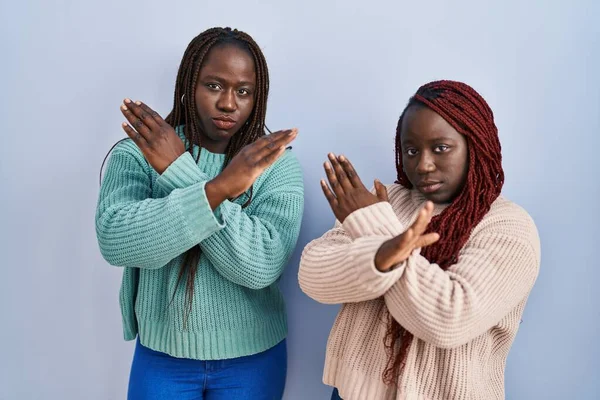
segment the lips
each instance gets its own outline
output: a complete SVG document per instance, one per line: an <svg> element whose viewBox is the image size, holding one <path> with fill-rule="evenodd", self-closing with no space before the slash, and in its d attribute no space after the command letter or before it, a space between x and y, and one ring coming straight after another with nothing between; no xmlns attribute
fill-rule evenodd
<svg viewBox="0 0 600 400"><path fill-rule="evenodd" d="M216 127L221 130L228 130L232 128L236 125L236 121L232 118L223 116L224 117L217 117L212 119Z"/></svg>
<svg viewBox="0 0 600 400"><path fill-rule="evenodd" d="M420 182L418 185L419 190L423 193L433 193L440 189L442 185L442 183L438 181L423 181L425 182Z"/></svg>

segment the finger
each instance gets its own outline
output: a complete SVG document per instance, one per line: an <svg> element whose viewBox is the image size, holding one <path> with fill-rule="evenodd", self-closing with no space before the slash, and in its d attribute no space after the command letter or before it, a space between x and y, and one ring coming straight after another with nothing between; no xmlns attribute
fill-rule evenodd
<svg viewBox="0 0 600 400"><path fill-rule="evenodd" d="M279 131L264 136L255 142L257 148L261 149L265 147L270 148L275 148L280 146L289 142L294 138L297 133L297 129L293 128Z"/></svg>
<svg viewBox="0 0 600 400"><path fill-rule="evenodd" d="M335 173L338 181L341 187L346 191L350 191L353 187L346 173L340 163L337 157L332 153L328 153L328 157Z"/></svg>
<svg viewBox="0 0 600 400"><path fill-rule="evenodd" d="M138 116L133 113L132 110L136 105L129 99L125 99L124 104L121 105L121 110L123 114L126 118L131 126L147 140L149 140L150 129L146 126Z"/></svg>
<svg viewBox="0 0 600 400"><path fill-rule="evenodd" d="M265 169L271 165L285 153L286 147L282 146L265 155L254 164L256 165L264 169Z"/></svg>
<svg viewBox="0 0 600 400"><path fill-rule="evenodd" d="M135 130L127 123L125 122L121 124L123 129L126 133L134 142L140 149L147 147L147 141Z"/></svg>
<svg viewBox="0 0 600 400"><path fill-rule="evenodd" d="M415 241L414 248L420 248L424 247L429 246L437 242L440 238L439 234L435 233L429 233L421 236Z"/></svg>
<svg viewBox="0 0 600 400"><path fill-rule="evenodd" d="M283 146L287 147L287 145L293 141L297 137L298 133L298 129L297 128L293 128L288 130L284 130L280 136L274 138L277 145L278 146ZM272 135L268 135L266 136L270 136Z"/></svg>
<svg viewBox="0 0 600 400"><path fill-rule="evenodd" d="M325 162L324 167L327 178L332 189L336 196L337 197L343 196L345 192L341 186L337 176L332 166L329 162Z"/></svg>
<svg viewBox="0 0 600 400"><path fill-rule="evenodd" d="M387 189L377 178L374 182L374 185L376 192L377 197L382 201L387 202L389 202L389 198L388 196Z"/></svg>
<svg viewBox="0 0 600 400"><path fill-rule="evenodd" d="M393 247L385 247L385 249L382 248L383 251L377 253L376 258L376 262L378 266L384 270L387 270L400 263L407 259L412 252L412 248L405 247L397 248Z"/></svg>
<svg viewBox="0 0 600 400"><path fill-rule="evenodd" d="M287 147L287 145L297 137L298 130L294 128L294 129L279 131L272 134L266 135L248 146L249 156L257 159L261 159L269 155L274 152L278 152L280 147Z"/></svg>
<svg viewBox="0 0 600 400"><path fill-rule="evenodd" d="M419 236L424 233L428 225L431 220L433 213L433 202L427 201L425 205L419 212L418 216L416 220L411 227L415 232L416 236Z"/></svg>
<svg viewBox="0 0 600 400"><path fill-rule="evenodd" d="M324 179L323 178L320 182L323 192L332 209L333 209L338 206L337 205L337 199L332 192Z"/></svg>
<svg viewBox="0 0 600 400"><path fill-rule="evenodd" d="M406 248L409 244L410 243L414 241L415 235L414 229L411 227L406 231L402 234L396 237L397 240L395 244L397 250L400 250Z"/></svg>
<svg viewBox="0 0 600 400"><path fill-rule="evenodd" d="M345 173L348 179L350 184L355 188L365 188L360 178L354 168L349 159L342 155L338 157L339 162Z"/></svg>
<svg viewBox="0 0 600 400"><path fill-rule="evenodd" d="M291 143L297 137L298 131L295 127L294 129L284 131L281 135L273 138L271 142L267 144L266 148L275 148L282 147L287 148L289 143ZM273 135L267 135L266 137L268 138Z"/></svg>
<svg viewBox="0 0 600 400"><path fill-rule="evenodd" d="M132 112L141 119L144 124L148 126L151 130L155 129L161 126L165 122L159 114L144 103L140 101L135 101L133 109L132 107Z"/></svg>

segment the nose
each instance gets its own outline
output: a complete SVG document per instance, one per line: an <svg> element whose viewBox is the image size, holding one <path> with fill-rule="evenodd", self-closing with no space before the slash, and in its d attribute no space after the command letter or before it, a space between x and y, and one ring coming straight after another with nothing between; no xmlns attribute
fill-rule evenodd
<svg viewBox="0 0 600 400"><path fill-rule="evenodd" d="M224 112L232 112L236 111L237 107L236 98L235 93L231 90L226 90L221 93L218 99L217 104L218 109Z"/></svg>
<svg viewBox="0 0 600 400"><path fill-rule="evenodd" d="M419 158L418 163L416 169L417 173L422 175L434 172L436 168L433 157L429 152L422 152Z"/></svg>

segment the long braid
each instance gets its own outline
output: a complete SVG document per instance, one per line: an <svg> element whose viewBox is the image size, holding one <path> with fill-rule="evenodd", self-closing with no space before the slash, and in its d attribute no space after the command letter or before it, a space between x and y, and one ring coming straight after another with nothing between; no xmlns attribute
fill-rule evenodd
<svg viewBox="0 0 600 400"><path fill-rule="evenodd" d="M504 181L504 174L501 163L501 147L492 111L484 99L471 87L463 83L451 81L435 81L422 86L409 101L398 122L396 133L396 155L397 183L411 190L412 185L404 171L402 162L401 133L402 122L408 108L412 106L424 106L430 108L446 120L449 124L466 138L469 150L467 180L461 192L444 211L432 219L426 232L440 232L440 240L434 244L423 249L421 253L427 260L438 265L445 270L458 261L460 251L468 239L475 226L481 221L501 192ZM383 375L384 381L389 384L397 384L408 355L408 351L414 336L397 323L388 311L388 328L384 342L389 356L386 370ZM400 346L396 353L398 342Z"/></svg>

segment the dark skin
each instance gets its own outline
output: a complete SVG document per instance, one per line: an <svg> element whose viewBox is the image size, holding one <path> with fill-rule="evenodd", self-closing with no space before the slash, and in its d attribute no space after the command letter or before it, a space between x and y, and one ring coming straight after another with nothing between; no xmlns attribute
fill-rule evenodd
<svg viewBox="0 0 600 400"><path fill-rule="evenodd" d="M199 73L199 77L195 92L195 98L202 127L202 147L212 152L223 154L230 140L246 122L254 107L254 88L256 84L254 63L247 52L234 45L224 45L211 49ZM282 155L289 144L297 135L296 129L274 132L246 146L235 156L221 173L204 186L210 206L214 210L225 200L236 197L247 191L258 177ZM136 143L151 166L161 174L185 152L184 143L172 127L156 112L142 102L125 99L121 111L130 123L123 123L122 127L129 137ZM214 123L213 118L231 119L231 126L221 127Z"/></svg>
<svg viewBox="0 0 600 400"><path fill-rule="evenodd" d="M450 126L443 118L433 111L424 107L411 107L406 111L401 128L401 144L403 151L403 167L410 181L428 200L420 211L414 223L403 233L383 243L378 250L375 257L375 267L382 272L386 272L406 260L415 249L429 246L439 240L439 233L425 233L433 215L434 203L441 204L452 201L461 191L466 180L468 168L468 149L466 139ZM365 187L348 159L343 156L336 156L330 152L328 161L324 165L329 184L324 180L320 181L323 191L337 219L342 222L354 211L388 199L385 187L376 179L375 184L375 196Z"/></svg>
<svg viewBox="0 0 600 400"><path fill-rule="evenodd" d="M210 50L199 73L195 94L195 100L197 112L200 117L202 147L214 153L224 153L230 140L236 132L240 130L251 114L255 103L255 97L256 75L254 62L249 52L231 44L216 46ZM230 119L235 123L230 129L221 129L215 125L213 118L221 118Z"/></svg>
<svg viewBox="0 0 600 400"><path fill-rule="evenodd" d="M433 110L423 106L412 106L406 111L401 128L401 145L403 153L403 168L412 185L423 194L425 198L437 204L451 203L462 190L466 181L468 168L468 148L466 138L453 128L449 123Z"/></svg>

